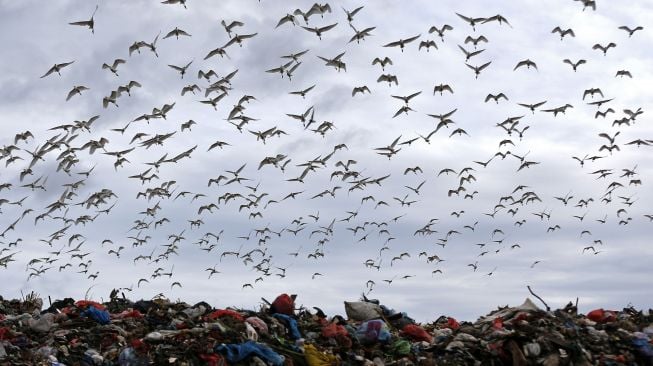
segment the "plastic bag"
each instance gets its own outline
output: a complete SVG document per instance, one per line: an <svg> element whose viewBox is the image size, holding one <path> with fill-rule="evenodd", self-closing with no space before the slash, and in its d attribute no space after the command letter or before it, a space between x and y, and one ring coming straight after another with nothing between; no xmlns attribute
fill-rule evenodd
<svg viewBox="0 0 653 366"><path fill-rule="evenodd" d="M433 338L430 334L426 332L423 328L415 324L408 324L402 328L403 335L410 339L414 341L424 341L430 343L432 342Z"/></svg>
<svg viewBox="0 0 653 366"><path fill-rule="evenodd" d="M89 317L95 321L100 324L105 325L110 323L110 315L108 311L104 310L100 310L96 307L90 306L79 315L85 317Z"/></svg>
<svg viewBox="0 0 653 366"><path fill-rule="evenodd" d="M359 341L363 344L370 344L378 342L385 343L390 342L391 336L387 325L384 321L376 319L378 320L373 320L367 321L361 324L356 331L356 335Z"/></svg>
<svg viewBox="0 0 653 366"><path fill-rule="evenodd" d="M338 360L336 356L332 354L328 354L320 351L312 344L306 344L304 348L304 352L305 358L309 366L334 366L339 364Z"/></svg>
<svg viewBox="0 0 653 366"><path fill-rule="evenodd" d="M292 338L293 339L297 339L301 338L301 335L296 320L288 315L277 313L272 316L283 321L288 329Z"/></svg>
<svg viewBox="0 0 653 366"><path fill-rule="evenodd" d="M272 314L277 313L288 315L294 315L294 297L285 293L278 296L272 303L270 307L270 311Z"/></svg>
<svg viewBox="0 0 653 366"><path fill-rule="evenodd" d="M596 309L591 311L587 314L587 318L598 323L601 323L612 322L616 320L616 314L614 311L606 310L602 309L604 308L599 308L601 309Z"/></svg>
<svg viewBox="0 0 653 366"><path fill-rule="evenodd" d="M215 351L224 354L229 363L237 363L251 356L256 356L275 366L282 366L284 363L284 357L280 355L265 345L251 341L240 344L223 344L215 346Z"/></svg>
<svg viewBox="0 0 653 366"><path fill-rule="evenodd" d="M391 348L391 352L397 355L404 356L410 354L411 350L411 345L409 341L405 340L397 340L392 344Z"/></svg>
<svg viewBox="0 0 653 366"><path fill-rule="evenodd" d="M346 314L349 319L356 321L365 321L376 318L380 317L382 313L381 307L376 304L368 302L350 302L344 301L345 310Z"/></svg>

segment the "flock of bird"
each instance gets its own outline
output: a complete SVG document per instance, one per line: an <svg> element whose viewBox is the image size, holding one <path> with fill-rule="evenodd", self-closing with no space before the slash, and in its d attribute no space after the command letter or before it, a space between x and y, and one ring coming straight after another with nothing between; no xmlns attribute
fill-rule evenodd
<svg viewBox="0 0 653 366"><path fill-rule="evenodd" d="M222 20L211 26L223 28L227 40L218 48L197 50L197 56L177 65L158 53L194 36L193 24L180 25L117 51L114 59L97 65L97 73L111 74L120 85L95 103L103 112L88 118L10 133L5 125L0 154L3 170L0 180L0 266L12 270L22 269L15 262L25 261L26 281L67 274L91 284L113 276L96 263L115 257L124 267L146 268L149 274L119 288L122 292L146 287L155 281L168 281L171 289L184 286L173 266L186 251L196 251L215 265L196 270L211 281L226 274L227 263L245 267L238 287L245 290L266 281L292 278L292 265L344 260L329 253L342 245L343 237L368 249L360 267L362 291L425 275L394 271L401 262L420 261L429 265L429 277L446 277L448 268L466 266L471 273L491 276L499 269L486 258L510 252L513 256L529 244L510 239L528 221L544 236L563 229L567 219L579 220L578 255L601 254L609 245L590 233L595 225L613 225L624 230L634 220L653 222L653 214L631 215L635 204L647 205L636 198L642 179L639 166L607 167L612 158L624 150L653 147L652 139L623 140L624 131L635 128L644 111L639 107L618 106L617 90L588 89L565 105L551 105L545 98L531 102L513 102L518 96L495 90L479 103L495 105L515 103L515 114L493 123L502 134L496 153L473 161L450 161L450 166L429 167L411 163L382 175L371 175L415 147L437 150L438 141L475 137L455 121L459 106L428 115L434 127L412 135L401 127L420 113L413 108L416 98L441 97L460 92L453 85L442 83L405 93L398 92L401 78L392 71L396 64L411 62L402 56L414 47L425 56L446 48L460 51L460 63L476 80L493 71L493 60L480 60L490 41L478 31L491 26L498 32L517 32L503 15L477 17L451 12L448 24L424 25L425 33L383 42L379 49L365 45L377 27L364 27L367 5L349 9L317 3L307 9L281 10L269 29L252 29L242 20ZM320 100L307 104L320 84L299 85L293 77L302 72L302 65L319 62L334 70L333 79L355 71L342 52L332 57L324 56L319 47L335 30L344 28L353 35L344 46L369 48L368 67L380 73L374 85L350 85L352 98L364 98L371 93L388 94L388 102L399 101L401 106L388 119L404 119L391 140L378 145L372 135L363 143L366 156L374 158L374 164L364 167L350 142L329 140L341 122L324 120L318 113ZM530 157L529 118L541 111L555 119L584 103L598 108L588 117L605 128L583 156L569 156L603 188L602 196L587 196L579 188L550 198L519 182L524 173L544 164ZM149 63L168 65L170 80L181 79L186 85L174 91L177 99L165 101L150 109L145 107L126 124L107 123L131 98L149 89L145 82L121 77L134 58L150 56ZM289 32L299 38L312 33L311 48L279 54L281 60L264 60L275 66L262 70L209 68L216 63L227 62L266 32ZM275 124L261 116L250 116L248 107L266 104L265 98L236 88L242 73L259 72L264 84L276 77L289 80L288 87L277 92L293 96L300 107L282 114L287 121ZM496 202L473 213L460 209L445 213L429 202L426 190L439 191L454 203L468 204L486 193L480 182L483 171L499 165L512 167L515 175ZM225 119L218 122L230 132L214 136L207 146L190 137L202 122L180 116L180 105ZM49 88L59 87L59 76L74 72L80 63L72 54L70 59L56 62L34 77ZM92 48L96 30L111 26L111 19L94 19L102 9L96 6L89 19L67 23L79 28L79 41ZM275 142L292 139L317 138L309 147L316 157L305 161L279 150ZM640 26L620 26L625 38L604 44L587 45L601 58L609 56L611 48L628 46L629 39L644 29ZM205 186L201 191L184 186L183 164L191 165L190 158L203 154L209 156L212 167L192 170L192 180ZM94 85L75 85L55 104L67 107L88 96ZM445 263L445 249L452 243L473 252L469 263ZM528 58L515 63L513 72L535 72L546 66ZM133 224L118 231L102 230L123 219L114 210L132 213ZM134 198L108 188L119 180L139 189ZM571 74L580 73L593 59L563 60ZM551 25L551 35L563 41L578 34L572 29ZM193 0L168 0L152 6L177 6L180 13L193 6ZM230 163L215 157L228 151L238 151L237 156L258 158ZM466 237L487 227L492 228L481 243L466 242ZM258 151L239 151L235 139L254 140ZM347 207L330 208L322 202L345 195ZM414 250L407 242L427 239L429 250ZM181 202L192 210L191 216L183 217L173 208ZM386 189L388 183L413 178L397 191ZM313 281L338 274L321 271L308 274ZM234 234L231 221L250 226L250 230ZM596 1L581 0L582 10L596 10ZM559 207L575 209L573 217L562 217ZM618 70L615 77L634 78L629 70ZM172 141L194 141L183 147L170 147ZM157 160L143 161L152 151L159 153ZM102 155L113 158L113 165L106 168ZM603 122L612 113L616 117L611 125ZM532 268L544 261L533 258Z"/></svg>

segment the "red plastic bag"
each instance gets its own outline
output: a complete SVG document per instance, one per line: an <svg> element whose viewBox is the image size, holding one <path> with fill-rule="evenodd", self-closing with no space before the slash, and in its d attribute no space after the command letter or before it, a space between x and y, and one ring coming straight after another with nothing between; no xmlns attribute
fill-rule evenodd
<svg viewBox="0 0 653 366"><path fill-rule="evenodd" d="M113 313L112 318L120 319L129 318L142 318L143 316L141 312L140 314L140 311L131 309L133 310L125 310L122 312L118 314L114 314Z"/></svg>
<svg viewBox="0 0 653 366"><path fill-rule="evenodd" d="M89 306L93 306L95 308L99 310L106 310L105 306L97 302L88 300L80 300L75 303L75 305L79 308L84 309Z"/></svg>
<svg viewBox="0 0 653 366"><path fill-rule="evenodd" d="M432 336L428 333L421 327L415 324L408 324L402 328L402 332L404 336L410 339L416 341L424 341L430 343L432 342Z"/></svg>
<svg viewBox="0 0 653 366"><path fill-rule="evenodd" d="M336 324L337 323L331 323L326 326L322 328L322 336L326 338L335 338L339 336L346 337L350 336L344 326Z"/></svg>
<svg viewBox="0 0 653 366"><path fill-rule="evenodd" d="M460 325L455 318L449 317L447 319L447 327L453 330L457 330L460 326Z"/></svg>
<svg viewBox="0 0 653 366"><path fill-rule="evenodd" d="M210 320L214 320L225 316L228 316L240 321L244 321L244 319L241 314L235 311L227 309L223 310L217 310L207 315L207 316Z"/></svg>
<svg viewBox="0 0 653 366"><path fill-rule="evenodd" d="M591 311L587 314L587 318L598 323L601 323L612 322L616 320L616 314L614 311L606 310L602 309L604 308L599 308L601 309L596 309Z"/></svg>
<svg viewBox="0 0 653 366"><path fill-rule="evenodd" d="M199 356L202 360L206 362L207 365L212 366L222 366L226 365L226 361L225 361L223 356L218 354L212 353L214 354L200 354Z"/></svg>
<svg viewBox="0 0 653 366"><path fill-rule="evenodd" d="M493 324L493 328L498 330L503 329L503 319L502 317L498 317L494 319L492 323Z"/></svg>
<svg viewBox="0 0 653 366"><path fill-rule="evenodd" d="M291 316L294 315L294 298L289 295L284 293L278 296L273 302L270 307L271 314L278 313L287 315Z"/></svg>

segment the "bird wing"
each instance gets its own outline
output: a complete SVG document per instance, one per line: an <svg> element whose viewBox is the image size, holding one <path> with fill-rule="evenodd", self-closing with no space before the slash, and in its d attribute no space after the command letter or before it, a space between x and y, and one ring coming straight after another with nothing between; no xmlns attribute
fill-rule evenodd
<svg viewBox="0 0 653 366"><path fill-rule="evenodd" d="M395 47L400 45L402 43L399 41L394 41L396 42L391 42L383 46L384 47Z"/></svg>
<svg viewBox="0 0 653 366"><path fill-rule="evenodd" d="M238 37L234 37L230 39L222 48L226 48L231 45L237 42L239 38Z"/></svg>
<svg viewBox="0 0 653 366"><path fill-rule="evenodd" d="M78 90L75 88L73 88L68 94L66 98L66 101L70 100L76 93L77 95Z"/></svg>
<svg viewBox="0 0 653 366"><path fill-rule="evenodd" d="M528 62L526 61L520 61L520 63L519 61L515 67L514 67L513 71L514 71L518 68L525 65L528 65Z"/></svg>
<svg viewBox="0 0 653 366"><path fill-rule="evenodd" d="M318 29L321 32L325 32L336 27L338 23L336 23L322 27Z"/></svg>
<svg viewBox="0 0 653 366"><path fill-rule="evenodd" d="M252 33L254 34L250 34L240 35L239 37L241 40L244 39L252 38L258 34L259 33Z"/></svg>
<svg viewBox="0 0 653 366"><path fill-rule="evenodd" d="M316 29L303 26L300 26L304 29L310 32L317 34L317 30Z"/></svg>
<svg viewBox="0 0 653 366"><path fill-rule="evenodd" d="M490 62L488 62L482 65L478 68L480 72L482 70L491 64L491 60Z"/></svg>
<svg viewBox="0 0 653 366"><path fill-rule="evenodd" d="M56 66L51 67L43 76L39 77L42 78L43 78L49 75L54 72L55 72L56 68Z"/></svg>
<svg viewBox="0 0 653 366"><path fill-rule="evenodd" d="M283 24L287 22L292 22L294 25L294 19L291 15L287 15L283 17L282 17L277 24L275 28L277 28Z"/></svg>
<svg viewBox="0 0 653 366"><path fill-rule="evenodd" d="M363 6L361 6L357 8L350 12L349 11L349 15L353 17L354 16L362 9L365 7Z"/></svg>
<svg viewBox="0 0 653 366"><path fill-rule="evenodd" d="M71 22L67 24L71 25L88 26L92 26L90 25L94 23L93 22L89 20L85 21L83 21Z"/></svg>
<svg viewBox="0 0 653 366"><path fill-rule="evenodd" d="M418 95L421 94L421 91L417 92L416 92L406 97L407 100L409 100Z"/></svg>
<svg viewBox="0 0 653 366"><path fill-rule="evenodd" d="M455 14L458 16L462 19L469 23L473 22L472 21L472 19L463 15L462 15L458 13Z"/></svg>
<svg viewBox="0 0 653 366"><path fill-rule="evenodd" d="M404 43L408 43L413 41L417 39L422 35L420 34L417 35L404 40Z"/></svg>

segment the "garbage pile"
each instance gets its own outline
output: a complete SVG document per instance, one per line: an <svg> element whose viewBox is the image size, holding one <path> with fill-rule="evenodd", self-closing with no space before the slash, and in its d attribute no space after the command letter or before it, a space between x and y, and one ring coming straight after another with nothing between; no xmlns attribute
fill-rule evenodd
<svg viewBox="0 0 653 366"><path fill-rule="evenodd" d="M554 311L541 309L528 299L520 306L499 308L473 322L463 322L444 315L430 323L418 324L406 314L387 307L372 298L344 303L344 315L329 316L316 306L310 309L295 306L295 295L282 294L256 311L231 308L214 308L206 302L191 304L170 301L163 297L133 302L113 291L107 303L67 298L55 301L44 309L43 301L33 294L22 300L0 300L0 365L193 365L320 366L353 365L372 366L395 365L653 365L653 309L645 313L629 307L619 311L599 309L580 315L573 303Z"/></svg>

